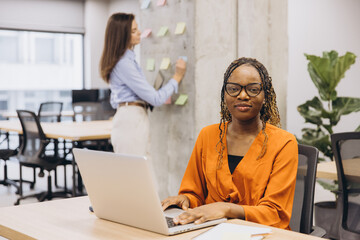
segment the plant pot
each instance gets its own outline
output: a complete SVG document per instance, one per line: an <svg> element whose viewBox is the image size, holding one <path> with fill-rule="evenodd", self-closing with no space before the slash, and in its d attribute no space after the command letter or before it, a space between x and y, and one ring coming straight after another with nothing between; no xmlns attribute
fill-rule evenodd
<svg viewBox="0 0 360 240"><path fill-rule="evenodd" d="M318 226L324 229L325 229L326 233L325 238L338 239L340 239L339 229L340 225L340 217L342 217L338 215L337 208L337 203L334 201L324 201L326 202L321 202L315 203L315 226Z"/></svg>

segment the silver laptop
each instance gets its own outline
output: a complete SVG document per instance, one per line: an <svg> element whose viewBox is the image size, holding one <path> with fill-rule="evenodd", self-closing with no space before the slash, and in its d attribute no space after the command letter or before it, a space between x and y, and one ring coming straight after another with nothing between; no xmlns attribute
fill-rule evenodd
<svg viewBox="0 0 360 240"><path fill-rule="evenodd" d="M150 163L145 157L130 155L119 154L83 149L73 149L73 152L94 211L97 217L119 223L151 231L167 235L172 235L209 226L218 224L227 220L225 218L206 222L202 224L191 224L171 226L172 218L184 211L178 208L173 208L163 211L156 187L155 177Z"/></svg>

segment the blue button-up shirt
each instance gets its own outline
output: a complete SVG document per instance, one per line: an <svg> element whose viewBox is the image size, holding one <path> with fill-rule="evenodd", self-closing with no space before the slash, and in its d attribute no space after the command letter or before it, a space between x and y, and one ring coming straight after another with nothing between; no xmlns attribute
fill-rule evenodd
<svg viewBox="0 0 360 240"><path fill-rule="evenodd" d="M158 90L155 90L154 87L149 84L144 75L140 67L135 59L135 55L134 51L128 49L113 69L110 75L110 79L111 97L110 102L112 107L116 109L119 103L124 102L130 102L142 100L154 106L161 106L175 91L177 94L178 86L178 82L174 79L170 79L170 81L165 85Z"/></svg>

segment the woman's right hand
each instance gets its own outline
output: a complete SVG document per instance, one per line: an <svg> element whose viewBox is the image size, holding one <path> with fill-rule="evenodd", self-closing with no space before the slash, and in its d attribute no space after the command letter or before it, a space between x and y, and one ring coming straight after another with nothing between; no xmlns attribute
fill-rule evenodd
<svg viewBox="0 0 360 240"><path fill-rule="evenodd" d="M183 209L183 210L187 210L189 208L190 204L188 197L187 197L184 195L177 195L179 196L175 196L169 197L165 199L161 202L163 210L167 209L169 206L174 205L175 205Z"/></svg>
<svg viewBox="0 0 360 240"><path fill-rule="evenodd" d="M182 59L181 58L177 60L176 64L175 73L173 77L178 83L180 83L184 76L186 71L186 62Z"/></svg>

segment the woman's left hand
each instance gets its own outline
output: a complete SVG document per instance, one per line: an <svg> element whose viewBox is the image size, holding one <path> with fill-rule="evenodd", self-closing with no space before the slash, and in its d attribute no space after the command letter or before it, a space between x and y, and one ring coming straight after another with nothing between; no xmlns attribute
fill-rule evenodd
<svg viewBox="0 0 360 240"><path fill-rule="evenodd" d="M196 224L199 224L210 220L219 219L227 216L231 206L229 204L231 203L219 202L215 202L217 203L213 203L200 206L193 209L189 209L175 218L173 220L175 224L185 224L193 222Z"/></svg>

